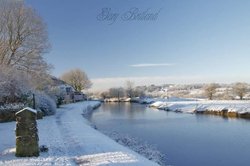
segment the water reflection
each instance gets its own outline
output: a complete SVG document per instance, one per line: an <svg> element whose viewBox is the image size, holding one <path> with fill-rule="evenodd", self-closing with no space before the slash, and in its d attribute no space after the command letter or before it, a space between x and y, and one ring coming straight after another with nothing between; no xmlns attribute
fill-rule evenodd
<svg viewBox="0 0 250 166"><path fill-rule="evenodd" d="M146 112L145 111L144 109L143 112L140 106L141 105L127 103L123 103L117 102L119 103L104 103L100 109L100 111L106 112L112 114L114 116L122 118L127 117L125 118L134 119L135 117L135 115L142 115Z"/></svg>
<svg viewBox="0 0 250 166"><path fill-rule="evenodd" d="M243 123L243 124L245 123L250 125L250 121L249 119L239 118L230 117L224 116L215 115L205 114L195 114L195 115L197 122L202 122L200 123L215 121L222 121L226 123L234 122L239 123Z"/></svg>

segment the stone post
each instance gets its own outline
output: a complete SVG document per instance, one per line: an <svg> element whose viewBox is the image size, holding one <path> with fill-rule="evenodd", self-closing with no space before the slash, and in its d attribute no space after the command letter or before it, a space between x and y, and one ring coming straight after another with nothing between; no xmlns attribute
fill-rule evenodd
<svg viewBox="0 0 250 166"><path fill-rule="evenodd" d="M37 111L33 109L27 107L20 111L16 113L16 131L15 129L16 135L16 156L19 157L26 157L39 156L39 147L38 143L39 139L38 136L37 121L36 123L37 115Z"/></svg>

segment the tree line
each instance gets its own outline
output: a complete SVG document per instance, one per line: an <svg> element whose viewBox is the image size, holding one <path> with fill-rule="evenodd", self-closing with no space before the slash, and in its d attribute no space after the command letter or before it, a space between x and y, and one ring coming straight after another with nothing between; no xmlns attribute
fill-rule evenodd
<svg viewBox="0 0 250 166"><path fill-rule="evenodd" d="M243 100L243 98L247 93L249 91L248 84L246 83L240 82L236 82L238 83L233 84L232 89L232 95L237 96L238 96L240 100ZM212 100L213 99L215 94L216 94L216 90L220 87L219 84L213 83L209 84L208 84L204 86L204 92L206 97L210 100Z"/></svg>
<svg viewBox="0 0 250 166"><path fill-rule="evenodd" d="M100 96L105 99L106 98L122 98L126 97L130 98L137 97L143 97L145 96L144 89L138 86L135 86L134 82L130 81L126 81L125 83L125 87L117 87L111 88L108 90L100 93Z"/></svg>
<svg viewBox="0 0 250 166"><path fill-rule="evenodd" d="M137 97L182 97L187 98L191 97L198 98L206 98L210 100L217 99L236 99L238 96L238 99L243 100L246 95L249 91L249 86L248 84L243 82L239 82L232 84L216 84L218 83L199 84L182 85L168 84L159 86L155 85L143 86L135 86L133 82L131 81L126 81L126 85L123 87L110 88L109 90L99 93L99 96L103 98L119 98L126 97L130 98ZM194 96L189 94L193 91L191 90L198 90L202 93L201 94ZM224 89L222 93L221 89Z"/></svg>

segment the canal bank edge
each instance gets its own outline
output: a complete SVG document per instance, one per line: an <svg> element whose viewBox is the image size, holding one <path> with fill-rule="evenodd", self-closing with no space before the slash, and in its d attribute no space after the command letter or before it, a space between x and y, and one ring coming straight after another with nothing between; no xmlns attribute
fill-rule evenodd
<svg viewBox="0 0 250 166"><path fill-rule="evenodd" d="M250 102L248 101L234 101L236 100L228 101L222 101L218 100L210 101L206 100L203 100L199 101L178 101L174 102L160 101L156 101L148 105L149 107L154 108L161 110L177 112L186 113L191 113L209 115L214 115L231 118L239 118L250 119Z"/></svg>

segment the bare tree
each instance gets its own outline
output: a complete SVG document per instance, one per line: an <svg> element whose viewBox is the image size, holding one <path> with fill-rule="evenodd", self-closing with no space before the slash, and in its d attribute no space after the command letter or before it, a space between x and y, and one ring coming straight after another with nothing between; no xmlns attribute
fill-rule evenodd
<svg viewBox="0 0 250 166"><path fill-rule="evenodd" d="M213 83L209 84L208 84L204 86L204 92L207 98L208 96L209 100L212 100L213 99L213 95L216 93L216 89L219 87L218 84Z"/></svg>
<svg viewBox="0 0 250 166"><path fill-rule="evenodd" d="M109 98L109 92L105 91L103 92L101 92L100 95L103 99Z"/></svg>
<svg viewBox="0 0 250 166"><path fill-rule="evenodd" d="M47 64L42 55L49 50L50 46L48 42L48 37L45 25L40 16L38 16L34 10L26 6L23 1L11 0L0 0L0 65L3 66L15 68L26 72L32 76L34 76L38 78L45 75L47 76L51 66ZM40 81L36 82L39 83Z"/></svg>
<svg viewBox="0 0 250 166"><path fill-rule="evenodd" d="M144 97L145 96L145 92L142 87L138 87L138 85L134 90L134 97Z"/></svg>
<svg viewBox="0 0 250 166"><path fill-rule="evenodd" d="M124 88L120 88L122 87L118 88L110 88L109 91L109 95L110 97L114 97L120 99L120 98L125 96L125 92Z"/></svg>
<svg viewBox="0 0 250 166"><path fill-rule="evenodd" d="M72 70L71 70L65 73L61 76L61 79L73 87L75 90L80 91L84 89L89 89L92 85L92 84L87 75L85 72L79 69L74 69Z"/></svg>
<svg viewBox="0 0 250 166"><path fill-rule="evenodd" d="M237 84L236 82L233 86L233 91L236 95L240 97L240 99L241 101L246 93L247 93L248 89L247 83L238 82Z"/></svg>
<svg viewBox="0 0 250 166"><path fill-rule="evenodd" d="M127 97L134 97L134 82L130 81L126 81L126 93Z"/></svg>

